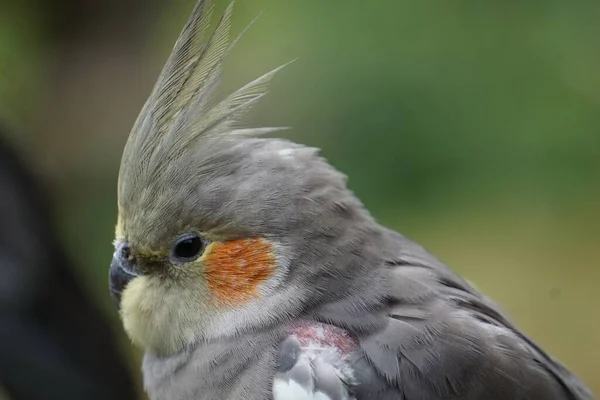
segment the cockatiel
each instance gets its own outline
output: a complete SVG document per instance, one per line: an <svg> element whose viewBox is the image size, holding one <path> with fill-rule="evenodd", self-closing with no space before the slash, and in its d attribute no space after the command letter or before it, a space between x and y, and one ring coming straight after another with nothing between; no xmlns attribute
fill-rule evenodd
<svg viewBox="0 0 600 400"><path fill-rule="evenodd" d="M346 186L345 178L312 149L286 140L259 138L260 134L274 132L275 128L245 129L239 121L262 96L278 68L264 75L219 102L215 100L223 61L233 46L227 44L233 5L228 6L213 34L206 35L213 8L209 1L198 1L130 135L123 153L118 185L118 215L114 255L110 270L110 289L119 305L124 327L133 342L145 349L143 372L145 387L151 400L351 400L423 400L592 399L592 395L578 379L511 324L498 307L416 243L378 224Z"/></svg>

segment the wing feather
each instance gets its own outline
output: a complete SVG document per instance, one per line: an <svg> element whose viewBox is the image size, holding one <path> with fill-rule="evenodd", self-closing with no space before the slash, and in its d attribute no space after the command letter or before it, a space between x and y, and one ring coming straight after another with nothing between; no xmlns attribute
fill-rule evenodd
<svg viewBox="0 0 600 400"><path fill-rule="evenodd" d="M348 307L352 299L344 299L320 308L316 318L347 329L359 337L360 349L354 356L352 367L358 382L355 395L357 399L451 400L503 400L507 399L592 400L592 395L582 382L559 363L543 351L513 325L492 301L479 293L464 280L456 275L422 248L398 234L390 232L389 245L396 251L381 249L382 254L397 254L392 258L383 260L380 268L371 269L371 280L376 283L380 276L385 277L383 285L377 287L388 293L386 299L366 307Z"/></svg>

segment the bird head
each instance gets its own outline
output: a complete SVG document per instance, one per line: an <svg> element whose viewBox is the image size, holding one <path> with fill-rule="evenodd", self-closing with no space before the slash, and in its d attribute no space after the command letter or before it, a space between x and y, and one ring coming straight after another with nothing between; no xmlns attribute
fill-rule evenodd
<svg viewBox="0 0 600 400"><path fill-rule="evenodd" d="M221 73L222 62L231 49L227 39L233 6L227 8L214 33L205 40L205 32L210 20L213 5L201 0L195 8L131 132L123 153L118 185L118 220L116 228L115 251L110 271L111 292L119 305L125 329L134 342L158 354L173 354L199 341L237 335L248 329L262 329L295 317L347 285L364 264L364 244L373 236L374 224L360 203L346 188L345 178L317 154L317 150L284 140L259 138L259 134L273 132L276 128L243 129L240 119L266 92L268 83L280 67L262 76L220 101L215 101L215 92Z"/></svg>

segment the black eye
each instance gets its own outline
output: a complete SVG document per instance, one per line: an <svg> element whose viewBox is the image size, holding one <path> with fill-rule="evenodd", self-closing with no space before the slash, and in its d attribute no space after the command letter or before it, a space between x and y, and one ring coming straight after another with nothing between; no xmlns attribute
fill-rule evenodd
<svg viewBox="0 0 600 400"><path fill-rule="evenodd" d="M207 241L195 233L187 233L180 236L176 241L171 251L171 261L175 264L183 263L195 260L201 255L205 247Z"/></svg>

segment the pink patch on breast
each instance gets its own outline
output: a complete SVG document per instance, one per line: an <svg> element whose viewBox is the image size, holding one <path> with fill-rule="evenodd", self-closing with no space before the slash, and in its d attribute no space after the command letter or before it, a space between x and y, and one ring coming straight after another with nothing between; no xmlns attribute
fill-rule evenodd
<svg viewBox="0 0 600 400"><path fill-rule="evenodd" d="M341 354L345 355L355 350L358 346L358 341L345 330L336 326L326 324L313 321L302 321L292 325L292 333L300 342L304 346L311 344L315 344L324 347L334 347L338 349Z"/></svg>

